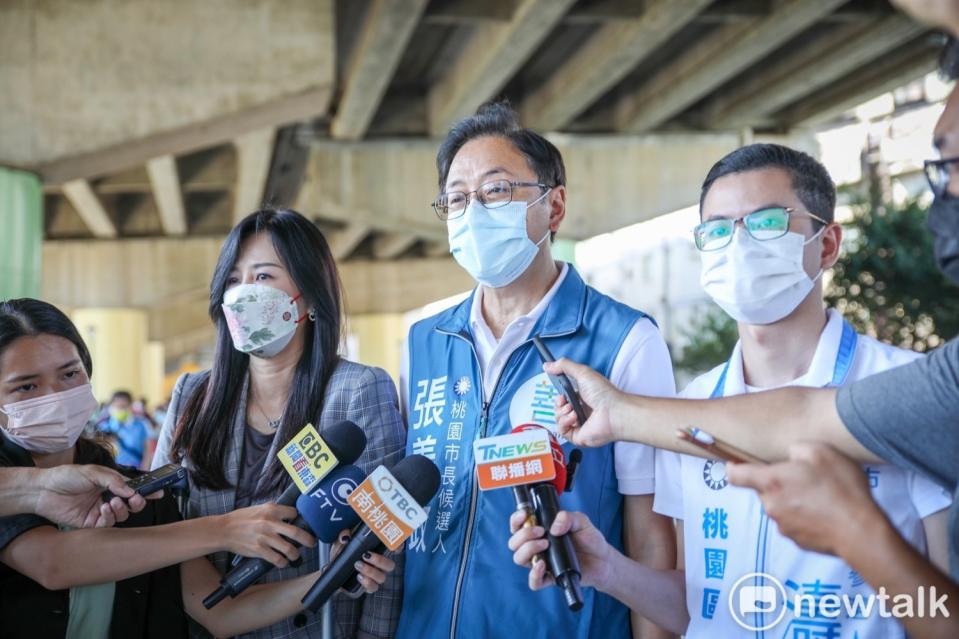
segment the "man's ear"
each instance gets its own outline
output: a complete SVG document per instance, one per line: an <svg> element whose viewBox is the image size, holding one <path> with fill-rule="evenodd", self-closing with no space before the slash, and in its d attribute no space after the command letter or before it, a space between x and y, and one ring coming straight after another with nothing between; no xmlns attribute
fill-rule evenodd
<svg viewBox="0 0 959 639"><path fill-rule="evenodd" d="M842 234L842 227L837 223L831 223L824 228L823 233L823 237L821 259L822 269L826 270L834 266L841 254Z"/></svg>
<svg viewBox="0 0 959 639"><path fill-rule="evenodd" d="M557 233L562 222L565 218L566 206L566 190L564 185L558 185L552 189L547 197L549 209L549 229L553 234Z"/></svg>

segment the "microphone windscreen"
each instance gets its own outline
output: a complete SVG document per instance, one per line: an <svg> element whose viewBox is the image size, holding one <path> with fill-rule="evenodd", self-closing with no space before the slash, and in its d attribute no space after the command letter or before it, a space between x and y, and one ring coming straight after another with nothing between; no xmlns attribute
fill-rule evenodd
<svg viewBox="0 0 959 639"><path fill-rule="evenodd" d="M360 427L351 421L341 421L322 430L320 436L334 454L339 464L343 465L355 463L366 447L367 441L366 435Z"/></svg>
<svg viewBox="0 0 959 639"><path fill-rule="evenodd" d="M395 464L390 470L393 476L421 506L425 506L437 492L440 482L440 473L435 464L425 456L414 454L406 457Z"/></svg>
<svg viewBox="0 0 959 639"><path fill-rule="evenodd" d="M361 469L353 465L339 465L327 475L315 490L308 495L301 495L297 498L296 507L299 514L305 520L316 537L324 543L332 543L336 541L339 533L346 528L353 528L360 520L358 515L348 503L347 498L366 477Z"/></svg>

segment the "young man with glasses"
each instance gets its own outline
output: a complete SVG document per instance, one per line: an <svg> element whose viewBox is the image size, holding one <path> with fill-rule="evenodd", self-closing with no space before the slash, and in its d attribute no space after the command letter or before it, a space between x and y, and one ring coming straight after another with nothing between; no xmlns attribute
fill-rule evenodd
<svg viewBox="0 0 959 639"><path fill-rule="evenodd" d="M549 247L566 214L565 170L560 152L543 137L518 125L515 113L505 104L492 104L454 125L438 152L439 190L433 209L447 226L452 256L479 284L467 301L414 325L409 335L402 395L408 422L407 452L427 455L438 465L442 478L439 492L429 505L429 520L407 544L403 609L397 635L400 639L434 639L508 636L625 639L631 636L629 610L609 596L585 591L583 610L570 612L560 592L530 593L524 572L514 567L504 542L515 503L511 490L478 491L472 445L476 438L509 434L513 427L533 421L556 432L554 400L556 393L530 340L538 334L555 355L581 358L605 373L621 388L661 396L675 394L669 353L654 323L642 313L616 302L587 286L571 264L554 261ZM562 505L589 513L616 547L653 566L675 567L675 539L671 520L651 512L655 457L651 448L629 444L612 444L584 452L572 491L561 496ZM648 625L643 638L663 633ZM574 447L561 439L567 457Z"/></svg>
<svg viewBox="0 0 959 639"><path fill-rule="evenodd" d="M841 228L833 222L836 190L824 167L808 155L779 145L753 144L733 152L714 165L703 185L700 205L702 221L693 232L702 260L702 284L709 295L738 323L740 339L728 361L693 381L681 395L687 399L703 399L742 395L784 386L837 387L914 360L917 355L857 334L836 311L823 308L821 275L839 259ZM685 569L671 573L623 563L616 575L632 574L632 587L600 579L600 587L627 595L629 603L686 637L739 636L745 631L767 632L776 637L903 637L904 631L895 620L880 616L878 608L858 616L824 614L819 602L826 596L868 597L871 591L864 579L841 559L803 550L779 532L753 491L730 485L725 462L657 450L655 511L677 518ZM938 486L914 473L888 465L870 464L861 475L870 484L872 495L903 537L923 555L930 554L940 567L946 564L945 510L952 500ZM524 564L542 541L530 542L540 531L518 532L509 543ZM583 515L575 514L580 538L590 538L595 553L614 559L616 554L595 550L604 548ZM799 595L816 604L796 610L782 607ZM750 599L750 593L772 592L772 601ZM532 569L531 584L541 584L541 569ZM693 423L712 433L709 418Z"/></svg>
<svg viewBox="0 0 959 639"><path fill-rule="evenodd" d="M702 285L714 301L738 323L740 338L728 361L694 380L680 396L693 399L726 397L786 386L837 387L917 359L918 355L858 334L835 310L822 306L822 276L839 258L842 229L834 222L835 188L823 165L804 153L774 144L754 144L732 152L713 166L702 187L701 222L693 232L702 260ZM817 608L787 612L780 621L761 606L749 613L725 603L737 579L753 572L771 576L783 585L789 601L797 595L867 597L873 590L843 560L802 550L771 523L754 491L729 485L725 462L658 450L655 511L676 518L684 537L686 604L690 622L686 637L733 636L746 626L783 636L903 637L905 632L895 620L881 617L878 610L857 619L845 613L827 619ZM874 498L909 542L944 568L949 563L945 531L950 496L928 479L892 466L875 464L864 467ZM758 577L758 587L769 585Z"/></svg>

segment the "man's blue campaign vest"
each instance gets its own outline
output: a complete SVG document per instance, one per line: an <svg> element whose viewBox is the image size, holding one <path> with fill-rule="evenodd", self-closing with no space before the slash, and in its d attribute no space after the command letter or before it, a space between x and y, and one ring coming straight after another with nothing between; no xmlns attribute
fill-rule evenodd
<svg viewBox="0 0 959 639"><path fill-rule="evenodd" d="M513 636L524 639L566 637L605 639L630 638L628 609L608 596L585 588L585 605L580 612L569 611L556 587L533 593L527 587L527 571L513 564L508 545L510 515L516 508L510 489L480 492L476 486L472 445L477 438L507 434L517 425L534 421L555 430L554 389L542 371L542 363L529 339L509 357L488 405L484 405L482 379L469 327L472 296L460 305L413 325L410 334L409 420L406 452L424 454L434 459L442 477L440 490L429 506L429 519L407 544L403 609L397 635L399 639L445 639ZM564 282L529 336L540 335L557 358L565 356L586 363L608 376L620 347L633 325L645 315L589 288L571 265ZM596 449L585 449L572 492L560 496L563 509L583 511L613 545L622 551L623 503L615 476L612 444ZM565 443L563 448L568 457L573 445Z"/></svg>

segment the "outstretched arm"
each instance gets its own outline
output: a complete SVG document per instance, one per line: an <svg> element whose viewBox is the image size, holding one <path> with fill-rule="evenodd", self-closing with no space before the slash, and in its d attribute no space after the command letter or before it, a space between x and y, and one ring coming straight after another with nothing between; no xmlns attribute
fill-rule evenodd
<svg viewBox="0 0 959 639"><path fill-rule="evenodd" d="M790 388L712 400L695 400L647 397L622 393L613 387L605 378L586 366L563 359L545 366L549 373L566 373L576 381L583 401L589 406L590 414L585 424L580 425L571 407L561 395L558 401L557 421L562 435L579 445L598 446L613 441L635 441L661 448L699 456L706 454L698 448L684 443L676 437L677 430L689 426L698 427L719 438L767 460L786 459L790 445L803 440L816 440L828 443L855 459L873 463L881 461L854 438L844 425L836 410L835 389Z"/></svg>
<svg viewBox="0 0 959 639"><path fill-rule="evenodd" d="M126 478L116 471L104 467L92 465L67 465L49 469L29 468L0 468L0 515L35 514L55 522L75 527L109 527L126 519L130 512L138 512L144 508L146 501L126 485ZM100 500L103 490L111 490L116 496L108 504Z"/></svg>

